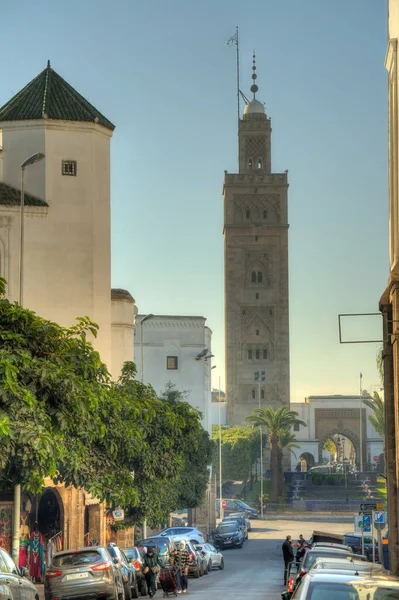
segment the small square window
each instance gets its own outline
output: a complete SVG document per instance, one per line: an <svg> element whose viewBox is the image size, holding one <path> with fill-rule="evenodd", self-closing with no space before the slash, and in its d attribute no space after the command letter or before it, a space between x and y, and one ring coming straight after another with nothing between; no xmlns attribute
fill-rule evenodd
<svg viewBox="0 0 399 600"><path fill-rule="evenodd" d="M63 160L62 163L62 175L69 176L76 176L77 174L77 161L69 160Z"/></svg>
<svg viewBox="0 0 399 600"><path fill-rule="evenodd" d="M178 368L178 357L176 356L168 356L167 359L167 369L170 370L177 370Z"/></svg>

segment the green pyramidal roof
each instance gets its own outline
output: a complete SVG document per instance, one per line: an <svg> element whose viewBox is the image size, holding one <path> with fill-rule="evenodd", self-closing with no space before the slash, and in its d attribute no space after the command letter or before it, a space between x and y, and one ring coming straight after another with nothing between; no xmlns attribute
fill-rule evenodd
<svg viewBox="0 0 399 600"><path fill-rule="evenodd" d="M0 109L0 122L5 121L33 120L46 118L48 119L87 122L96 122L113 131L115 126L83 97L69 84L51 68L50 61L48 61L47 67L2 107Z"/></svg>

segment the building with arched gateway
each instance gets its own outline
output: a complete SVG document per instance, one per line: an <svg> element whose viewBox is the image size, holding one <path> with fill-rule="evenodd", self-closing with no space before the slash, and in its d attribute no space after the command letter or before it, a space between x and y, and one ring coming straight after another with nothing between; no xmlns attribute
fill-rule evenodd
<svg viewBox="0 0 399 600"><path fill-rule="evenodd" d="M360 445L362 441L363 470L373 469L383 448L383 441L380 435L375 431L368 418L372 413L371 409L364 404L362 400L371 396L356 396L330 395L328 396L308 396L303 403L296 403L291 405L292 409L298 412L298 418L306 423L306 427L297 425L293 431L296 436L299 449L295 449L291 457L291 468L295 469L299 461L303 469L328 461L332 453L328 442L332 441L334 457L341 462L345 459L359 466L360 462Z"/></svg>

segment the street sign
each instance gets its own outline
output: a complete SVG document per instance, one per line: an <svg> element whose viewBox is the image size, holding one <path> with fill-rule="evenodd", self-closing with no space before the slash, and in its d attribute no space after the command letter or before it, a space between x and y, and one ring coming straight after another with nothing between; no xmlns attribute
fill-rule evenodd
<svg viewBox="0 0 399 600"><path fill-rule="evenodd" d="M363 526L362 528L364 533L370 533L371 531L371 515L369 515L363 514Z"/></svg>
<svg viewBox="0 0 399 600"><path fill-rule="evenodd" d="M354 530L355 532L359 532L370 533L371 531L371 516L362 514L364 515L359 514L361 515L355 515L354 518Z"/></svg>
<svg viewBox="0 0 399 600"><path fill-rule="evenodd" d="M377 512L378 511L374 512L374 520L375 524L381 523L379 524L385 524L386 522L386 513L384 512L379 511Z"/></svg>
<svg viewBox="0 0 399 600"><path fill-rule="evenodd" d="M375 456L373 456L373 458L374 462L378 463L379 461L379 456L377 455Z"/></svg>
<svg viewBox="0 0 399 600"><path fill-rule="evenodd" d="M375 503L363 503L361 504L360 505L360 512L367 515L371 515L374 510L377 510L377 504Z"/></svg>
<svg viewBox="0 0 399 600"><path fill-rule="evenodd" d="M222 508L223 510L226 509L227 505L227 501L225 500L223 500L222 503Z"/></svg>

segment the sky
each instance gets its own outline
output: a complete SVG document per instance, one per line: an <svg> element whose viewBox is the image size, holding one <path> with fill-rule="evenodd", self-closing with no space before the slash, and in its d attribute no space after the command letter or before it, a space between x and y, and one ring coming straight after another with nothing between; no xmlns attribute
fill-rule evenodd
<svg viewBox="0 0 399 600"><path fill-rule="evenodd" d="M112 285L130 290L141 313L203 315L213 332L214 386L224 374L223 269L223 210L222 187L224 171L237 172L237 135L235 49L226 43L239 26L241 91L249 95L253 49L257 54L258 94L272 120L272 172L289 171L289 226L291 401L301 401L310 394L359 394L359 372L363 373L363 387L374 391L380 384L375 362L379 344L339 344L338 313L375 313L388 280L387 78L384 63L387 44L387 9L385 0L264 0L250 3L236 0L88 0L3 2L1 8L0 106L41 71L49 58L53 68L117 126L112 139L111 187L112 191ZM360 318L343 322L344 339L381 339L379 318Z"/></svg>

